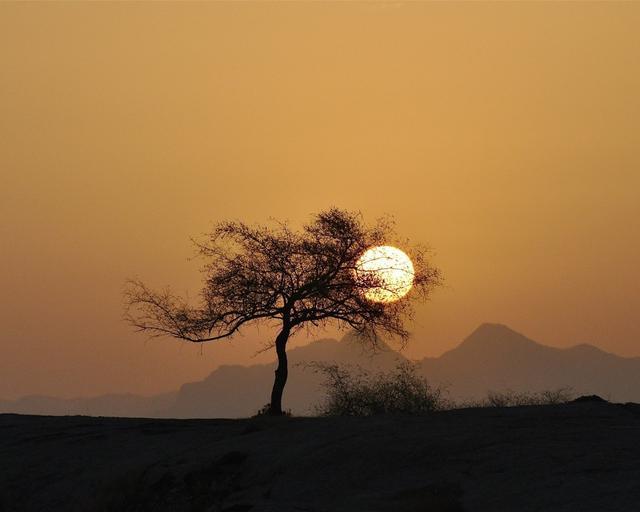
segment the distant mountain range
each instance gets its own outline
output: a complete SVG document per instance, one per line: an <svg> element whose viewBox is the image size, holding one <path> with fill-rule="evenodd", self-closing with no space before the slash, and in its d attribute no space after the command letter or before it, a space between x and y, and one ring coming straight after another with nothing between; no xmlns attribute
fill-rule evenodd
<svg viewBox="0 0 640 512"><path fill-rule="evenodd" d="M453 399L482 398L490 390L538 391L569 387L579 394L597 394L614 401L640 401L640 358L626 358L605 352L591 345L579 345L566 349L551 348L535 342L503 325L483 324L454 349L436 358L426 358L418 362L420 371L433 384L445 386ZM268 400L275 363L249 366L231 365L220 366L203 381L185 384L176 392L147 397L125 394L104 395L99 397L69 400L40 396L29 396L13 401L0 401L0 411L27 414L73 415L189 418L194 417L241 417L255 414ZM362 346L353 335L347 335L340 341L328 339L319 340L289 351L290 370L288 383L284 396L285 406L297 414L309 414L322 398L321 377L305 364L313 362L336 363L342 365L357 365L370 372L390 370L406 358L384 344L374 353Z"/></svg>
<svg viewBox="0 0 640 512"><path fill-rule="evenodd" d="M569 387L579 394L597 394L612 401L627 402L640 402L640 357L627 358L608 353L592 345L582 344L563 349L542 345L500 324L482 324L457 347L436 358L426 358L421 361L422 372L430 381L446 385L453 398L484 397L488 390L538 391Z"/></svg>
<svg viewBox="0 0 640 512"><path fill-rule="evenodd" d="M175 402L178 392L172 392L151 396L141 396L133 394L109 394L86 398L64 399L39 395L29 395L13 401L6 401L0 400L0 413L34 414L45 415L75 415L98 416L127 417L158 417L158 412L168 408Z"/></svg>

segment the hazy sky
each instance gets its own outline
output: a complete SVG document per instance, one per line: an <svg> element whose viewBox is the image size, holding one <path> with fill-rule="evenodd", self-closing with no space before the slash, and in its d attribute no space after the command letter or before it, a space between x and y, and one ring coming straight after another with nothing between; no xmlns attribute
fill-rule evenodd
<svg viewBox="0 0 640 512"><path fill-rule="evenodd" d="M502 322L546 344L563 347L586 341L623 355L640 356L640 30L640 3L619 3L19 3L0 4L0 399L36 393L70 396L120 391L152 393L202 378L220 363L245 362L271 334L264 328L234 342L201 347L170 340L147 341L121 321L124 278L138 275L151 284L198 292L199 275L189 238L207 230L215 221L234 218L257 222L274 216L299 224L314 212L333 205L362 212L367 220L388 212L396 216L400 233L432 246L447 282L419 312L408 356L437 355L453 347L482 321Z"/></svg>

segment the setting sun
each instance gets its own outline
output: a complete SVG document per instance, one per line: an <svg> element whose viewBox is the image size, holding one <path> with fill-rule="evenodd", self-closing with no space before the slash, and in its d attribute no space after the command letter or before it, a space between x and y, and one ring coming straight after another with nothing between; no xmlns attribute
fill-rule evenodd
<svg viewBox="0 0 640 512"><path fill-rule="evenodd" d="M356 265L358 277L367 277L373 275L377 285L367 288L364 294L367 299L376 302L387 303L397 301L406 295L412 287L414 278L414 268L410 258L401 250L392 246L377 246L369 249L360 257Z"/></svg>

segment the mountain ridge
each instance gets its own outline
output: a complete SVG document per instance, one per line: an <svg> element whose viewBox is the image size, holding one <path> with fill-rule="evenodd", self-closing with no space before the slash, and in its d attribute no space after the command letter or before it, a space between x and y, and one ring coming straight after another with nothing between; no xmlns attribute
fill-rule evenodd
<svg viewBox="0 0 640 512"><path fill-rule="evenodd" d="M640 358L626 358L587 344L581 344L566 348L552 347L538 343L502 324L482 324L456 347L439 357L422 360L422 374L433 381L446 385L453 396L467 398L480 398L489 391L497 390L534 391L571 387L579 394L601 394L623 401L640 401Z"/></svg>
<svg viewBox="0 0 640 512"><path fill-rule="evenodd" d="M581 394L596 394L620 401L640 401L640 357L626 358L584 343L565 348L550 347L537 342L503 324L483 323L454 348L437 357L417 361L418 371L433 384L445 387L452 398L462 400L483 398L488 391L512 390L517 391L537 391L569 387ZM202 380L183 384L177 391L147 397L131 394L112 394L82 399L60 399L39 395L26 396L14 401L0 401L0 412L31 414L171 417L238 417L252 415L267 402L276 362L248 365L221 365ZM368 371L387 371L407 358L381 341L377 352L364 345L350 332L340 339L323 338L289 350L290 376L284 397L286 406L297 414L309 414L322 398L322 376L305 367L306 363L314 361L361 367Z"/></svg>

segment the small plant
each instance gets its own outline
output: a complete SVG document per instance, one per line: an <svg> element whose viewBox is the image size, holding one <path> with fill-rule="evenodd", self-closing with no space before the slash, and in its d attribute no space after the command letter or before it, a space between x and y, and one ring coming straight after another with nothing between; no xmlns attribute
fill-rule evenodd
<svg viewBox="0 0 640 512"><path fill-rule="evenodd" d="M423 414L447 408L449 405L443 396L442 388L433 387L422 377L417 374L417 365L406 362L399 363L394 370L384 373L370 374L359 367L347 369L336 364L316 363L306 365L312 369L324 375L325 400L315 408L318 414L328 416L368 416L384 414Z"/></svg>
<svg viewBox="0 0 640 512"><path fill-rule="evenodd" d="M489 391L486 399L478 405L488 407L506 407L532 405L555 405L569 402L574 396L573 390L568 387L552 390L548 390L537 392L517 392L512 390L508 390L500 392L494 391Z"/></svg>
<svg viewBox="0 0 640 512"><path fill-rule="evenodd" d="M267 403L258 410L256 414L252 417L257 418L255 417L270 416L272 415L271 410L271 404ZM291 410L283 410L281 416L291 417L292 415Z"/></svg>

